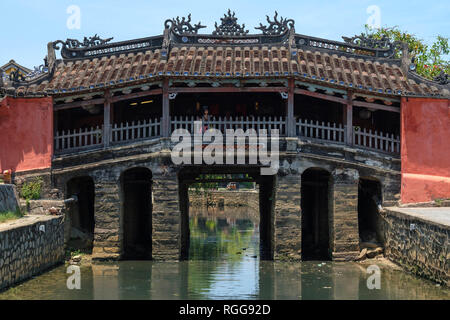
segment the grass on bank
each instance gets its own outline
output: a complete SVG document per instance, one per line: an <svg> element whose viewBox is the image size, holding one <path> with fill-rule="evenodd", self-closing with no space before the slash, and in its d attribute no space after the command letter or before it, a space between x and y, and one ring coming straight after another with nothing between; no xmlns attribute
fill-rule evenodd
<svg viewBox="0 0 450 320"><path fill-rule="evenodd" d="M0 223L3 223L9 221L18 219L24 216L20 210L21 209L17 209L15 212L13 211L0 212Z"/></svg>

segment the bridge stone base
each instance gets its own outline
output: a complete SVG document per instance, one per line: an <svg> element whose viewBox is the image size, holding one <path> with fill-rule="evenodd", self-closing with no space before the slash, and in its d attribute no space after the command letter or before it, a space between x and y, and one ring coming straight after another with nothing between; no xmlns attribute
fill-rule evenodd
<svg viewBox="0 0 450 320"><path fill-rule="evenodd" d="M305 145L299 146L304 149L296 152L284 153L280 154L280 167L276 177L262 178L260 185L260 204L261 214L270 214L268 222L264 227L272 251L271 256L276 260L302 260L302 220L301 201L302 175L308 168L319 168L328 172L330 176L328 204L329 240L330 255L333 260L352 260L357 257L359 248L358 213L358 182L361 177L369 177L380 182L383 206L392 204L400 190L400 172L390 167L393 162L388 159L381 159L375 164L372 154L366 155L364 159L357 161L345 151L340 151L342 155L337 154L337 150L317 149L315 154ZM93 252L94 259L121 259L123 255L123 199L121 183L121 176L130 168L145 168L151 171L152 195L152 258L156 260L180 260L186 251L187 239L189 234L186 215L188 201L186 184L179 179L180 167L173 165L170 156L170 152L157 143L148 146L120 149L116 151L100 151L96 154L80 154L55 161L56 166L52 171L48 189L58 189L61 198L69 198L67 183L75 177L91 177L94 183L95 189L94 217L95 221Z"/></svg>

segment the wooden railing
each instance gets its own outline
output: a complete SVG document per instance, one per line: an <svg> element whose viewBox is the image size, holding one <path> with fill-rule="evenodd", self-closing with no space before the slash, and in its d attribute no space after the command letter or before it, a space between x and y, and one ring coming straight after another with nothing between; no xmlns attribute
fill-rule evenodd
<svg viewBox="0 0 450 320"><path fill-rule="evenodd" d="M307 120L298 119L296 123L296 132L297 136L313 139L321 140L330 141L338 143L345 143L345 127L341 124L319 121Z"/></svg>
<svg viewBox="0 0 450 320"><path fill-rule="evenodd" d="M257 117L251 116L249 117L237 117L233 118L229 117L211 117L206 121L202 121L202 125L208 128L214 128L220 130L224 135L227 128L228 129L243 129L244 133L248 129L254 129L258 135L262 129L266 129L269 136L275 128L279 130L279 136L286 136L286 121L285 117ZM191 116L176 116L171 118L171 131L182 128L187 130L193 134L195 130L193 122L197 121L197 117Z"/></svg>
<svg viewBox="0 0 450 320"><path fill-rule="evenodd" d="M149 120L127 122L113 125L111 137L112 143L118 143L122 142L139 140L148 139L152 137L157 137L161 136L161 132L160 119Z"/></svg>
<svg viewBox="0 0 450 320"><path fill-rule="evenodd" d="M98 126L94 127L82 129L78 129L56 132L54 139L55 139L55 152L62 152L75 151L84 149L88 149L93 147L98 146L103 144L103 128Z"/></svg>
<svg viewBox="0 0 450 320"><path fill-rule="evenodd" d="M296 132L297 136L316 140L327 141L337 143L347 143L345 132L347 127L340 124L320 121L306 120L298 119L296 123ZM400 137L393 134L389 134L364 128L353 127L352 140L353 138L352 145L373 150L389 153L398 154L400 153Z"/></svg>
<svg viewBox="0 0 450 320"><path fill-rule="evenodd" d="M382 132L373 131L369 129L353 127L353 144L365 148L390 153L400 153L400 137L393 134L386 134Z"/></svg>
<svg viewBox="0 0 450 320"><path fill-rule="evenodd" d="M378 151L395 154L400 154L400 140L399 136L357 127L353 127L352 140L350 144L346 140L346 126L329 122L298 119L295 126L296 130L296 136L309 139L356 146ZM252 128L258 133L265 128L269 134L275 129L279 129L279 136L286 136L286 119L282 117L238 117L232 118L210 117L208 121L203 121L202 126L218 129L224 133L226 129L241 129L246 130ZM63 131L55 133L55 153L75 152L81 150L98 147L104 145L104 137L103 127L96 127ZM150 119L136 122L115 124L111 127L110 143L115 144L148 139L162 136L161 119ZM192 116L171 117L170 126L170 132L180 128L187 129L191 134L195 132L194 123L199 118Z"/></svg>

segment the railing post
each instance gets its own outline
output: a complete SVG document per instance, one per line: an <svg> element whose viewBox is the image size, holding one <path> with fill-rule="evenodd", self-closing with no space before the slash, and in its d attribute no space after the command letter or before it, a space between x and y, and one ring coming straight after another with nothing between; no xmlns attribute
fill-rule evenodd
<svg viewBox="0 0 450 320"><path fill-rule="evenodd" d="M294 111L294 91L295 83L293 78L288 79L288 95L286 111L287 116L286 131L286 135L289 137L294 137L296 134L295 126Z"/></svg>
<svg viewBox="0 0 450 320"><path fill-rule="evenodd" d="M111 94L109 90L106 90L104 94L105 95L104 110L103 134L103 138L102 140L104 147L108 147L110 145L111 139L111 133L112 113Z"/></svg>
<svg viewBox="0 0 450 320"><path fill-rule="evenodd" d="M169 137L170 135L170 110L169 89L169 84L168 79L164 79L163 81L162 108L162 136L165 137Z"/></svg>
<svg viewBox="0 0 450 320"><path fill-rule="evenodd" d="M347 102L345 106L344 104L344 122L346 125L346 144L352 146L353 144L353 93L352 91L348 91L347 98Z"/></svg>

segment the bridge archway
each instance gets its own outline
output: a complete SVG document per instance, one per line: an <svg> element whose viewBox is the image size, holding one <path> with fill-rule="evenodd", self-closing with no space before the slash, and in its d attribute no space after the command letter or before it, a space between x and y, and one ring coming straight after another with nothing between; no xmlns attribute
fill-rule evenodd
<svg viewBox="0 0 450 320"><path fill-rule="evenodd" d="M259 256L261 260L273 260L274 228L274 191L276 180L276 176L260 176L260 167L240 166L195 167L193 166L181 169L178 174L179 190L179 200L181 216L181 259L185 260L190 257L190 228L189 187L196 183L206 183L210 184L214 182L225 185L231 182L255 182L259 193L258 199L259 223L256 225L259 230ZM216 210L224 214L223 219L218 219L219 223L227 220L227 215L221 207L218 201ZM235 178L240 175L246 178ZM221 175L220 179L214 178Z"/></svg>
<svg viewBox="0 0 450 320"><path fill-rule="evenodd" d="M120 184L121 184L121 259L148 260L152 259L152 171L146 168L139 167L130 169L122 173Z"/></svg>
<svg viewBox="0 0 450 320"><path fill-rule="evenodd" d="M331 175L328 171L320 168L309 168L302 173L301 180L301 201L302 219L301 223L302 229L302 260L327 260L331 259L330 254L330 239L329 210Z"/></svg>
<svg viewBox="0 0 450 320"><path fill-rule="evenodd" d="M360 177L358 185L358 216L359 236L361 242L382 242L381 233L379 229L380 223L379 218L378 207L382 202L382 195L381 184L377 179L370 177Z"/></svg>
<svg viewBox="0 0 450 320"><path fill-rule="evenodd" d="M92 251L94 232L95 225L94 212L95 190L93 179L89 176L71 178L67 183L67 198L76 198L76 201L72 202L69 208L69 223L67 224L69 236L68 242L68 246L74 249L80 249L90 251Z"/></svg>

